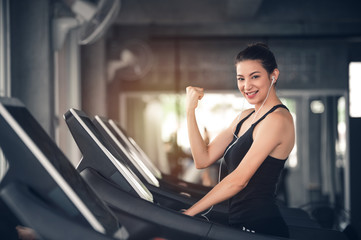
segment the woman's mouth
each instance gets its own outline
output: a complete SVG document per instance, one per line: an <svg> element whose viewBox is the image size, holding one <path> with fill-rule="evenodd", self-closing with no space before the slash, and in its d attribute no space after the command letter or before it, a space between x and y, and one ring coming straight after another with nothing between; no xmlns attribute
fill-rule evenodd
<svg viewBox="0 0 361 240"><path fill-rule="evenodd" d="M258 92L259 91L253 91L251 92L246 92L245 94L248 98L252 99L251 98L255 97Z"/></svg>

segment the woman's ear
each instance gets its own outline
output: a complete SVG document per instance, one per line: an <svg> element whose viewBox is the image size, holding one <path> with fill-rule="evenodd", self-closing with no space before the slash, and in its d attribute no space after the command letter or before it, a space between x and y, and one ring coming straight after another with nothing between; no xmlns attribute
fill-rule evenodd
<svg viewBox="0 0 361 240"><path fill-rule="evenodd" d="M277 82L279 75L279 71L276 67L276 70L275 68L271 75L272 83L273 84L275 84Z"/></svg>

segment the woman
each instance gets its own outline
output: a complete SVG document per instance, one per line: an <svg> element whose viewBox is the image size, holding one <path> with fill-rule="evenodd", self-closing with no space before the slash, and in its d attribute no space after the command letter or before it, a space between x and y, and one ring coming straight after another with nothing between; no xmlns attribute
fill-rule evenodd
<svg viewBox="0 0 361 240"><path fill-rule="evenodd" d="M187 87L186 104L188 131L190 143L195 165L198 169L206 168L219 159L224 157L228 170L228 175L213 188L208 194L183 213L192 216L200 213L225 200L229 200L229 224L245 231L288 237L288 229L275 203L275 193L277 181L287 159L294 145L295 134L293 119L287 108L282 104L276 93L275 86L279 76L279 71L273 54L265 44L257 43L249 46L238 54L236 58L237 84L239 90L250 104L254 105L254 109L247 109L234 119L230 126L219 134L210 144L206 145L202 138L197 125L195 110L204 93L203 89L198 87Z"/></svg>

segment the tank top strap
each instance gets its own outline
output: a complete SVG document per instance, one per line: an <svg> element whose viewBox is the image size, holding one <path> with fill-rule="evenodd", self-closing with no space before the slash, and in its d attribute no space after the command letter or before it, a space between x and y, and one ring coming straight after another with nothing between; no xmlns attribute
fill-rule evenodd
<svg viewBox="0 0 361 240"><path fill-rule="evenodd" d="M281 107L287 109L289 111L287 107L286 106L282 104L279 104L274 106L266 113L257 121L253 124L255 126L261 121L269 114L276 110L277 108Z"/></svg>
<svg viewBox="0 0 361 240"><path fill-rule="evenodd" d="M235 131L234 134L237 136L241 127L241 126L245 120L249 118L255 111L254 109L251 113L250 113L245 117L238 123Z"/></svg>

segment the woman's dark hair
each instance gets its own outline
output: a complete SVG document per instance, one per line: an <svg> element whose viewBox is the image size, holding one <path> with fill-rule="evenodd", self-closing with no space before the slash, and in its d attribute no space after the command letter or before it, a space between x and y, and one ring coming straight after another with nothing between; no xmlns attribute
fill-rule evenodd
<svg viewBox="0 0 361 240"><path fill-rule="evenodd" d="M269 74L270 74L277 68L277 64L273 53L272 53L267 45L263 43L255 43L247 46L244 50L237 54L235 61L235 65L236 64L242 61L249 60L259 60L268 73Z"/></svg>

